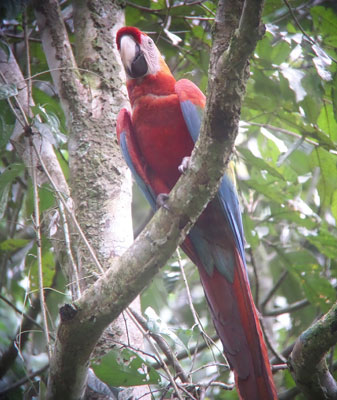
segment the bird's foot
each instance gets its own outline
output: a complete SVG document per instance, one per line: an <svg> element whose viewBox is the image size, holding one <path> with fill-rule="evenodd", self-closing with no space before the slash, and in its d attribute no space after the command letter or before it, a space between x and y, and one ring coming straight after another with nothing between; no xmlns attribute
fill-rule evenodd
<svg viewBox="0 0 337 400"><path fill-rule="evenodd" d="M183 174L189 169L190 165L190 161L191 157L184 157L182 160L181 164L178 166L178 170Z"/></svg>
<svg viewBox="0 0 337 400"><path fill-rule="evenodd" d="M156 204L158 208L162 207L168 211L169 211L169 206L168 208L167 202L169 198L169 195L165 193L161 193L157 196L156 200Z"/></svg>

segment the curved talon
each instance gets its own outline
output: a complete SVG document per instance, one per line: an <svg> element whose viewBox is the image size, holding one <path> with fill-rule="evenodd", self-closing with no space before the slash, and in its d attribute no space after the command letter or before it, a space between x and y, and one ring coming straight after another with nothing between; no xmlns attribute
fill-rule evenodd
<svg viewBox="0 0 337 400"><path fill-rule="evenodd" d="M169 206L168 208L167 202L169 198L169 195L165 193L161 193L157 196L156 200L156 204L158 208L162 207L168 211L169 211Z"/></svg>
<svg viewBox="0 0 337 400"><path fill-rule="evenodd" d="M178 170L183 174L189 169L190 165L190 161L191 157L184 157L182 160L181 164L178 166Z"/></svg>

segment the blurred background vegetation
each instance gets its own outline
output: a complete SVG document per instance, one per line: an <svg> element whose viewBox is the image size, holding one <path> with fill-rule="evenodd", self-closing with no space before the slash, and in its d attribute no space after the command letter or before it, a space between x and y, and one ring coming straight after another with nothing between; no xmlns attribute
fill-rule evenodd
<svg viewBox="0 0 337 400"><path fill-rule="evenodd" d="M235 151L238 190L243 213L247 258L252 290L263 320L274 364L284 363L297 337L314 321L327 312L336 300L337 270L337 73L337 4L333 1L267 0L264 11L265 35L258 45L250 64L250 75L241 115L240 130ZM19 398L39 380L47 361L38 304L35 298L37 283L36 243L33 219L33 192L31 180L9 139L16 119L6 100L16 94L16 87L5 84L0 78L0 334L0 394L22 379L37 371L38 375L6 393L7 398ZM207 399L237 399L237 393L220 389L220 385L206 386L212 381L233 382L220 353L221 344L211 345L205 335L216 338L196 269L184 254L175 254L142 294L142 309L150 330L163 336L178 357L187 374L191 374L195 383L205 382ZM136 26L150 35L155 41L177 79L189 78L207 94L207 72L216 2L206 1L122 1L125 8L126 25ZM0 7L1 28L0 47L6 51L11 47L23 71L27 71L24 31L28 36L33 96L36 104L32 121L54 143L64 174L68 176L67 132L64 116L56 94L41 45L33 11L22 1L5 0ZM47 237L42 238L44 276L50 320L56 327L58 305L70 300L65 282L55 261L52 247ZM133 218L136 235L151 215L150 210L138 189L134 186ZM280 370L274 375L278 388L285 398L302 398L293 388L294 383L288 370ZM54 212L56 205L53 193L47 184L39 188L41 217ZM74 38L71 1L60 1L70 38ZM165 372L158 370L159 374L151 377L159 385L153 388L155 397L161 398L168 384ZM133 386L132 374L123 375L122 366L115 385ZM25 311L37 322L27 325L28 336L20 326ZM182 265L198 319L191 311ZM333 348L328 356L330 368L336 367L336 355ZM12 345L19 351L10 362L5 357ZM145 363L155 363L152 355L140 354Z"/></svg>

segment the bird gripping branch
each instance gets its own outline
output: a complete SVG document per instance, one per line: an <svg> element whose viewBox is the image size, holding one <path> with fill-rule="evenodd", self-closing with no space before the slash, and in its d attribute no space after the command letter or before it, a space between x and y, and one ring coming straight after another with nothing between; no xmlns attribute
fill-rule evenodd
<svg viewBox="0 0 337 400"><path fill-rule="evenodd" d="M175 184L188 162L182 160L190 155L198 137L206 98L196 85L186 79L176 81L152 39L135 27L124 27L118 31L116 41L127 78L126 82L132 113L124 109L119 112L117 123L117 134L123 155L137 182L150 204L155 210L157 197L162 194L168 194ZM231 178L232 174L229 170L223 177L217 194L203 212L181 246L198 268L202 284L216 330L222 342L225 354L231 368L234 372L236 385L242 400L271 400L277 398L266 347L249 285L245 262L243 229L236 191Z"/></svg>

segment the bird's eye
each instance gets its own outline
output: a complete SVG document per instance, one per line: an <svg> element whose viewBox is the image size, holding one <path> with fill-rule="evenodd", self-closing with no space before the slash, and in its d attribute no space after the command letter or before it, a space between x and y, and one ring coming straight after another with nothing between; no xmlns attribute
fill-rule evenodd
<svg viewBox="0 0 337 400"><path fill-rule="evenodd" d="M148 39L148 44L151 46L153 42L152 43L152 39Z"/></svg>

